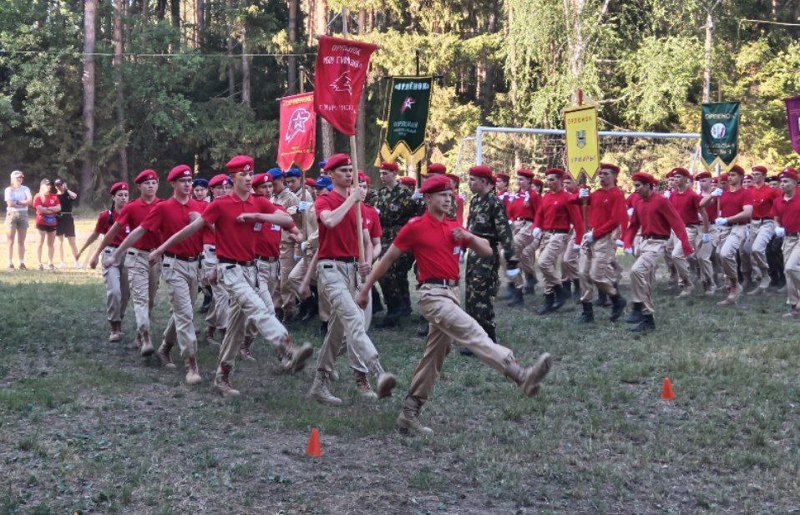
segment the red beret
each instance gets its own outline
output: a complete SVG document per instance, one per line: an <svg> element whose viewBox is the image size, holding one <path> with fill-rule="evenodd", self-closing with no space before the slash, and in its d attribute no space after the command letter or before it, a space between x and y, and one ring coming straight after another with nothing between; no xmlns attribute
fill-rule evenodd
<svg viewBox="0 0 800 515"><path fill-rule="evenodd" d="M151 169L146 169L138 174L134 181L135 184L140 184L143 182L150 180L154 180L158 181L158 177L156 172Z"/></svg>
<svg viewBox="0 0 800 515"><path fill-rule="evenodd" d="M766 166L762 165L756 165L751 168L752 172L757 173L761 173L765 175L767 174L768 170Z"/></svg>
<svg viewBox="0 0 800 515"><path fill-rule="evenodd" d="M651 184L653 185L658 184L658 180L655 179L651 174L644 172L640 172L635 173L632 177L632 181L637 182L641 182L647 184Z"/></svg>
<svg viewBox="0 0 800 515"><path fill-rule="evenodd" d="M753 178L751 174L747 174L743 177L746 179L754 180L753 179Z"/></svg>
<svg viewBox="0 0 800 515"><path fill-rule="evenodd" d="M518 169L516 173L518 177L525 177L532 180L534 177L534 172L528 169Z"/></svg>
<svg viewBox="0 0 800 515"><path fill-rule="evenodd" d="M390 162L381 162L383 163L379 166L381 170L385 170L397 173L400 167L396 164L398 163Z"/></svg>
<svg viewBox="0 0 800 515"><path fill-rule="evenodd" d="M122 190L127 191L129 190L129 185L125 182L115 182L111 187L109 192L112 196L113 195L117 192Z"/></svg>
<svg viewBox="0 0 800 515"><path fill-rule="evenodd" d="M481 177L490 181L488 182L494 183L495 179L491 168L484 165L480 165L471 167L468 172L470 176ZM508 180L507 175L505 180Z"/></svg>
<svg viewBox="0 0 800 515"><path fill-rule="evenodd" d="M722 182L727 182L729 179L728 173L723 173L719 175L719 181Z"/></svg>
<svg viewBox="0 0 800 515"><path fill-rule="evenodd" d="M456 186L460 185L461 179L458 175L451 173L449 173L444 175L456 183Z"/></svg>
<svg viewBox="0 0 800 515"><path fill-rule="evenodd" d="M245 155L237 155L232 158L226 165L226 169L231 173L245 172L254 171L254 161L252 157Z"/></svg>
<svg viewBox="0 0 800 515"><path fill-rule="evenodd" d="M677 167L677 168L672 169L668 177L672 176L673 177L682 176L688 179L691 179L692 177L691 173L686 169L681 167Z"/></svg>
<svg viewBox="0 0 800 515"><path fill-rule="evenodd" d="M398 179L398 181L402 184L413 188L416 187L416 179L410 176L403 176Z"/></svg>
<svg viewBox="0 0 800 515"><path fill-rule="evenodd" d="M695 180L708 179L712 178L712 176L710 172L704 171L695 175Z"/></svg>
<svg viewBox="0 0 800 515"><path fill-rule="evenodd" d="M778 175L779 179L784 179L784 178L793 180L798 182L798 172L793 168L787 167Z"/></svg>
<svg viewBox="0 0 800 515"><path fill-rule="evenodd" d="M268 173L261 173L256 175L253 179L252 183L252 187L254 188L269 182L271 183L273 181L273 177Z"/></svg>
<svg viewBox="0 0 800 515"><path fill-rule="evenodd" d="M735 165L729 169L728 173L736 173L742 176L746 175L745 174L745 170L739 165Z"/></svg>
<svg viewBox="0 0 800 515"><path fill-rule="evenodd" d="M544 186L544 182L541 179L537 178L533 178L532 181L533 184L539 186L539 187L543 187Z"/></svg>
<svg viewBox="0 0 800 515"><path fill-rule="evenodd" d="M495 176L496 179L501 179L505 181L505 182L509 182L510 181L510 177L508 174L504 173L499 173L495 174Z"/></svg>
<svg viewBox="0 0 800 515"><path fill-rule="evenodd" d="M339 167L344 166L351 165L351 160L349 155L342 153L338 153L340 154L335 154L327 159L326 164L324 168L325 171L332 171Z"/></svg>
<svg viewBox="0 0 800 515"><path fill-rule="evenodd" d="M367 175L366 175L364 171L360 170L358 172L358 182L365 182L369 187L371 184L371 178Z"/></svg>
<svg viewBox="0 0 800 515"><path fill-rule="evenodd" d="M184 164L180 164L171 169L169 173L167 178L168 182L173 182L181 178L191 178L193 175L192 170L189 166Z"/></svg>
<svg viewBox="0 0 800 515"><path fill-rule="evenodd" d="M432 163L428 166L427 170L427 174L445 174L446 172L446 168L443 164L439 163Z"/></svg>
<svg viewBox="0 0 800 515"><path fill-rule="evenodd" d="M619 174L620 170L619 166L613 164L607 163L601 163L600 166L600 170L608 170L615 174Z"/></svg>
<svg viewBox="0 0 800 515"><path fill-rule="evenodd" d="M228 175L224 174L217 174L209 180L209 187L212 188L220 185L226 182L233 183L231 179Z"/></svg>
<svg viewBox="0 0 800 515"><path fill-rule="evenodd" d="M550 168L552 169L547 169L544 174L546 176L551 175L555 175L559 177L561 179L563 179L565 175L565 171L561 169L557 168Z"/></svg>
<svg viewBox="0 0 800 515"><path fill-rule="evenodd" d="M425 181L420 189L420 193L436 193L444 191L449 191L453 190L451 180L445 175L436 175L431 177Z"/></svg>
<svg viewBox="0 0 800 515"><path fill-rule="evenodd" d="M312 187L316 187L316 183L315 179L308 177L305 180L305 185L314 188Z"/></svg>

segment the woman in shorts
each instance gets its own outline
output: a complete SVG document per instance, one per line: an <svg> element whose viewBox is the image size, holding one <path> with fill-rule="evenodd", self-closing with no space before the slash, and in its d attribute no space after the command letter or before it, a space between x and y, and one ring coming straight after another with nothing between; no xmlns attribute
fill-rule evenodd
<svg viewBox="0 0 800 515"><path fill-rule="evenodd" d="M18 170L12 172L10 177L11 181L10 186L5 188L4 197L7 208L6 222L9 266L9 270L16 270L13 262L14 244L16 239L20 270L27 270L24 260L25 252L25 241L29 224L28 217L28 209L31 204L32 196L30 189L22 184L24 180L24 173Z"/></svg>
<svg viewBox="0 0 800 515"><path fill-rule="evenodd" d="M66 182L62 178L57 178L54 183L58 195L61 208L58 218L58 223L56 231L56 235L59 245L60 266L62 269L65 265L64 256L64 244L66 239L70 247L72 255L75 261L75 268L82 268L77 258L78 254L78 249L76 243L76 235L72 204L78 197L77 193L70 190Z"/></svg>
<svg viewBox="0 0 800 515"><path fill-rule="evenodd" d="M40 236L37 251L37 255L39 263L39 270L45 270L45 266L42 260L42 251L45 241L47 242L48 254L48 264L47 269L54 270L55 268L53 264L56 231L58 223L58 214L60 211L60 204L59 199L51 182L49 179L42 179L39 192L35 197L33 201L33 206L36 212L36 219L35 224Z"/></svg>

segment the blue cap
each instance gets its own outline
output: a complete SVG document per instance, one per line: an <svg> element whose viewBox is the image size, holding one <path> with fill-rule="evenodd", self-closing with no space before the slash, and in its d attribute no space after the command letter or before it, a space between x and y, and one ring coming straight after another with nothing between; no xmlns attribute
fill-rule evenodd
<svg viewBox="0 0 800 515"><path fill-rule="evenodd" d="M291 167L285 174L287 178L290 177L302 177L302 172L299 168L295 167Z"/></svg>
<svg viewBox="0 0 800 515"><path fill-rule="evenodd" d="M192 182L192 186L193 188L199 186L206 188L208 188L208 180L207 180L203 178L197 178Z"/></svg>
<svg viewBox="0 0 800 515"><path fill-rule="evenodd" d="M268 173L273 179L274 180L283 178L285 174L284 173L280 168L271 168L265 173Z"/></svg>
<svg viewBox="0 0 800 515"><path fill-rule="evenodd" d="M317 179L315 183L317 188L321 189L323 188L329 191L333 190L332 180L326 176L322 176Z"/></svg>
<svg viewBox="0 0 800 515"><path fill-rule="evenodd" d="M326 161L320 161L317 166L321 169L324 169L326 165Z"/></svg>

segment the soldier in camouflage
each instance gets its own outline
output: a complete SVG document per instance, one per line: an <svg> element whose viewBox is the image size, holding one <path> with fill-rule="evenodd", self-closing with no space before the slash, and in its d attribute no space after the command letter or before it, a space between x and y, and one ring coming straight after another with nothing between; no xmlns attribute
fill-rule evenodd
<svg viewBox="0 0 800 515"><path fill-rule="evenodd" d="M500 255L499 250L501 246L509 269L516 269L516 259L514 255L514 243L504 204L494 192L494 177L491 169L487 166L476 166L469 169L469 186L473 195L469 208L467 228L472 234L488 240L494 251L490 257L481 257L470 251L467 256L466 265L466 285L465 306L466 312L476 320L494 342L497 341L493 299L497 294L499 283L498 273L500 265Z"/></svg>
<svg viewBox="0 0 800 515"><path fill-rule="evenodd" d="M378 191L375 206L378 210L383 231L381 242L383 248L388 248L401 228L414 216L418 215L418 205L412 198L412 192L398 182L397 173L399 169L396 163L382 163L380 167L380 177L383 187ZM390 327L398 325L400 319L411 314L411 305L408 278L408 273L413 263L413 256L409 253L404 253L392 266L379 282L383 294L387 312L383 320L376 325L380 327Z"/></svg>

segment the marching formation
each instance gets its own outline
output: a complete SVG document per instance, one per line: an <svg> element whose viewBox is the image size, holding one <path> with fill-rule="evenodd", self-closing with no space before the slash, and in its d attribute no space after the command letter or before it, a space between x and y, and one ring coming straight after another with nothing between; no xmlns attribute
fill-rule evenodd
<svg viewBox="0 0 800 515"><path fill-rule="evenodd" d="M532 170L521 169L512 177L483 165L469 168L470 206L457 191L461 180L439 163L430 164L421 184L400 174L396 163L380 165L380 188L374 191L369 176L354 169L348 155L336 154L319 164L319 179L308 178L297 168L256 174L252 157L237 155L226 164L227 173L196 180L190 167L179 164L166 175L173 192L169 199L158 199L158 173L145 169L134 181L139 197L129 202L129 184L117 183L110 188L111 207L99 214L95 229L79 253L100 239L89 266L103 265L111 343L122 340L122 321L129 300L133 301L136 324L135 347L142 357L155 354L165 368L176 369L172 349L177 345L189 386L203 382L196 358L199 333L220 349L212 386L224 397L241 394L231 383L237 358L255 361L251 348L259 335L273 348L278 366L287 373L301 372L315 353L310 343L295 344L287 327L319 317L323 337L308 395L323 405L338 406L344 401L334 394L337 358L346 353L355 389L368 400L388 398L398 383L395 375L385 369L369 331L374 313L386 311L376 326L397 327L412 314L409 272L414 269L419 312L425 322L426 346L413 375L397 424L400 430L419 435L433 434L419 418L453 344L500 372L530 396L536 395L553 362L546 352L530 367L519 364L512 350L498 343L494 306L502 281L506 285L501 297L511 307L523 307L540 286L543 297L535 312L543 316L558 313L567 302L580 303L579 323L595 323L595 308L608 306L612 323L623 317L637 333L655 330L653 290L658 264L664 258L679 298L727 292L719 306L735 305L742 294L756 295L786 287L789 317L800 317L800 203L796 195L798 173L789 167L773 178L759 165L748 176L739 165L719 177L675 167L668 175L668 187L659 191L659 181L645 171L632 174L634 190L627 198L617 184L620 168L603 163L597 172L599 187L593 191L558 168L545 169L541 178ZM150 323L160 280L168 290L170 319L156 349ZM637 258L630 270L629 301L619 290L622 268L616 261L619 246ZM205 328L195 328L194 311L198 292L204 293ZM465 262L464 306L461 301L461 262Z"/></svg>

